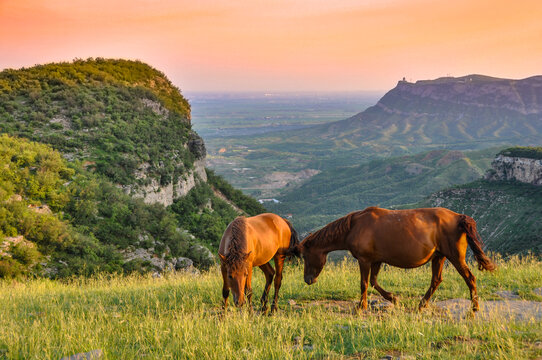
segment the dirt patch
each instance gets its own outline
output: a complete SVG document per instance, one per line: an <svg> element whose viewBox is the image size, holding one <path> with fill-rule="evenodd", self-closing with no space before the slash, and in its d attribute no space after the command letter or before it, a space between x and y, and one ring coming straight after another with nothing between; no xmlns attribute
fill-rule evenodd
<svg viewBox="0 0 542 360"><path fill-rule="evenodd" d="M256 187L262 189L278 189L298 184L305 180L306 180L319 173L320 173L320 170L312 169L306 169L296 172L286 172L276 171L269 174L265 176L261 185Z"/></svg>
<svg viewBox="0 0 542 360"><path fill-rule="evenodd" d="M303 304L299 304L294 301L290 301L289 304L293 309L303 309L309 307L322 307L334 313L343 314L348 314L352 315L359 314L360 311L358 307L359 303L358 301L346 300L316 300ZM379 297L368 297L368 308L371 312L376 313L387 311L391 310L394 306L391 302Z"/></svg>
<svg viewBox="0 0 542 360"><path fill-rule="evenodd" d="M480 310L475 316L485 320L492 320L498 318L503 318L508 320L527 321L531 320L542 321L542 302L519 300L501 300L499 301L484 301L480 302ZM471 301L466 299L451 299L443 301L437 302L433 305L441 310L443 314L453 319L460 319L464 318L470 314L471 305Z"/></svg>
<svg viewBox="0 0 542 360"><path fill-rule="evenodd" d="M495 294L504 299L509 300L516 300L520 299L520 297L516 291L504 290L499 290L501 291L497 291Z"/></svg>
<svg viewBox="0 0 542 360"><path fill-rule="evenodd" d="M493 301L479 301L480 309L475 316L481 319L487 320L502 319L518 321L542 321L542 302L521 300L495 300ZM467 299L450 299L437 302L424 311L430 311L434 316L456 320L460 320L472 316L471 309L471 301ZM358 301L354 300L316 300L308 302L299 303L291 299L289 302L290 309L299 310L307 309L313 307L322 307L331 312L342 315L355 315L360 313L358 307ZM376 295L368 297L368 306L369 314L379 314L394 310L394 305L381 297ZM402 308L398 311L410 311L410 309Z"/></svg>

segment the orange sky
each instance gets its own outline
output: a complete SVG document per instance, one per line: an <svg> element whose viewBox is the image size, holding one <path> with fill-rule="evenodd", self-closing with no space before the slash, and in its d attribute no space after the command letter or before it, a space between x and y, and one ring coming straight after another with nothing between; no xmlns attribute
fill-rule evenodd
<svg viewBox="0 0 542 360"><path fill-rule="evenodd" d="M413 80L477 73L500 77L521 78L542 73L542 1L454 0L190 0L0 0L0 68L15 68L53 61L68 61L75 58L104 57L139 59L161 70L184 91L306 90L319 91L365 90L388 90L403 76Z"/></svg>

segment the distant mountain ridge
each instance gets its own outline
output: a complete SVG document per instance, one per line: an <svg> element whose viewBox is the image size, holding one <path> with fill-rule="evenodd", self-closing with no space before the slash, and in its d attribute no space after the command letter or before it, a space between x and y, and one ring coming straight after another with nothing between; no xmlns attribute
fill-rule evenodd
<svg viewBox="0 0 542 360"><path fill-rule="evenodd" d="M330 140L345 140L362 144L375 142L399 146L418 147L440 145L459 148L481 148L484 144L497 145L517 142L539 144L542 131L542 76L535 76L520 80L503 79L480 75L470 75L458 78L448 77L433 80L424 80L413 83L402 80L398 82L397 86L382 97L377 104L350 118L312 128L305 132Z"/></svg>
<svg viewBox="0 0 542 360"><path fill-rule="evenodd" d="M506 108L524 114L536 114L542 112L542 76L533 76L525 79L517 80L504 79L475 74L457 78L449 77L439 78L435 80L422 80L412 83L405 81L400 81L397 86L397 90L401 91L403 96L410 94L414 97L427 98L472 106ZM378 104L385 104L388 100L385 96Z"/></svg>

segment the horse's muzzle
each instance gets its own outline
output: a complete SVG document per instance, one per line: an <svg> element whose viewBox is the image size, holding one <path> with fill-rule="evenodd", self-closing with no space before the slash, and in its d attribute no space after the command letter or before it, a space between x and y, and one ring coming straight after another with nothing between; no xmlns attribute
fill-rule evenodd
<svg viewBox="0 0 542 360"><path fill-rule="evenodd" d="M309 276L305 276L304 279L306 283L306 284L311 285L315 283L317 279L315 277Z"/></svg>
<svg viewBox="0 0 542 360"><path fill-rule="evenodd" d="M238 297L234 295L234 304L238 307L244 306L243 305L245 301L246 300L242 299L240 301L239 297Z"/></svg>

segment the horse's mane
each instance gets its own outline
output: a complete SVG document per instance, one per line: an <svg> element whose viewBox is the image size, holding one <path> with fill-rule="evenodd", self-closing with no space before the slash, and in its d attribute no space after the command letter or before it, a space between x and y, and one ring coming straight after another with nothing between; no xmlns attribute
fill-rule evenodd
<svg viewBox="0 0 542 360"><path fill-rule="evenodd" d="M353 216L361 212L362 211L353 212L330 223L321 229L313 233L308 235L301 243L301 245L307 248L314 246L325 246L345 236L346 233L350 230L351 226L351 221Z"/></svg>
<svg viewBox="0 0 542 360"><path fill-rule="evenodd" d="M226 264L230 269L235 270L239 269L244 263L245 258L246 254L245 254L247 242L246 239L246 217L238 217L233 220L229 226L231 233L231 237L227 255L226 258Z"/></svg>
<svg viewBox="0 0 542 360"><path fill-rule="evenodd" d="M301 243L304 247L319 246L324 246L335 241L342 236L349 230L350 230L352 213L351 213L332 222L327 225L321 229L313 233L308 235Z"/></svg>

